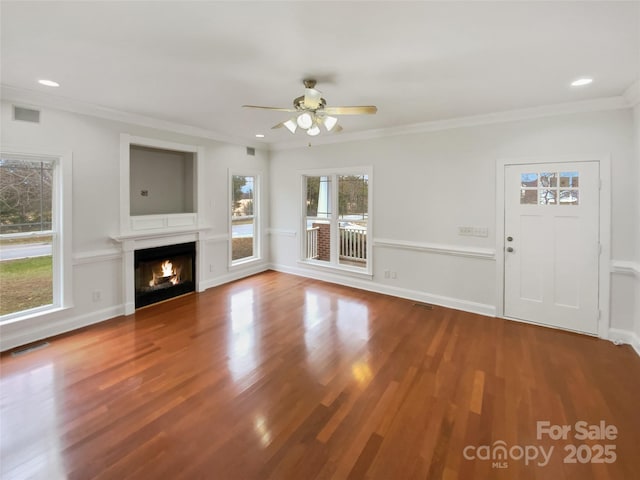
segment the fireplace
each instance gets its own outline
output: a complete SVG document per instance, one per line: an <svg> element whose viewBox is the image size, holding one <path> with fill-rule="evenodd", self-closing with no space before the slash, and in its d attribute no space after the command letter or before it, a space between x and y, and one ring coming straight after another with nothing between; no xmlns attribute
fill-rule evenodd
<svg viewBox="0 0 640 480"><path fill-rule="evenodd" d="M184 243L137 250L134 253L135 308L139 308L191 292L195 292L196 266L196 242Z"/></svg>

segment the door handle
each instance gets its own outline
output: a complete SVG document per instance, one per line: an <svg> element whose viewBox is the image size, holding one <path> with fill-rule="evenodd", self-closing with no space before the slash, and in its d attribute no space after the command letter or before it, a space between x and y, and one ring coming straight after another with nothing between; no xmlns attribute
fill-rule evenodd
<svg viewBox="0 0 640 480"><path fill-rule="evenodd" d="M509 242L513 241L513 237L512 236L508 236L507 239L508 243Z"/></svg>
<svg viewBox="0 0 640 480"><path fill-rule="evenodd" d="M511 247L507 247L507 252L514 252L514 249Z"/></svg>

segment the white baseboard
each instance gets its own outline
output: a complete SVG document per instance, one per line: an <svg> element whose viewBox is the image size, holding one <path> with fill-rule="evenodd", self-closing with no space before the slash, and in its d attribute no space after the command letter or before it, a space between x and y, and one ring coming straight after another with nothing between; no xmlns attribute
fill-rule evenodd
<svg viewBox="0 0 640 480"><path fill-rule="evenodd" d="M634 332L626 330L610 328L608 335L608 339L616 343L621 343L630 345L634 349L636 353L640 356L640 337Z"/></svg>
<svg viewBox="0 0 640 480"><path fill-rule="evenodd" d="M10 323L0 326L0 351L5 351L24 345L114 318L126 314L127 307L123 304L76 316L68 317L69 309L52 313L44 313L32 319ZM236 280L268 270L268 264L262 263L257 265L252 265L245 268L239 268L227 274L204 282L201 288L206 289ZM135 306L129 305L131 312L135 310Z"/></svg>
<svg viewBox="0 0 640 480"><path fill-rule="evenodd" d="M311 270L286 266L277 264L271 264L270 269L277 271L351 287L373 292L441 306L492 317L496 316L496 306L443 296L402 288L376 283L376 282L322 272L315 270Z"/></svg>
<svg viewBox="0 0 640 480"><path fill-rule="evenodd" d="M69 318L62 315L63 318L57 319L52 319L46 314L41 316L30 326L24 326L27 320L4 325L0 328L1 333L0 342L0 351L8 350L23 345L71 331L80 328L111 319L124 314L124 305L119 305Z"/></svg>
<svg viewBox="0 0 640 480"><path fill-rule="evenodd" d="M223 275L214 277L214 278L205 280L200 282L200 291L201 291L240 279L249 276L263 272L270 268L268 264L264 263L260 263L260 264L243 267L239 267Z"/></svg>

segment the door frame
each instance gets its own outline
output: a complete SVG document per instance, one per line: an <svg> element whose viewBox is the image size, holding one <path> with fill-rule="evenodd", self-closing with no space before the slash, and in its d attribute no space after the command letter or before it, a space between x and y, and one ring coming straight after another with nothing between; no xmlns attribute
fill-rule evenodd
<svg viewBox="0 0 640 480"><path fill-rule="evenodd" d="M600 175L599 214L599 233L601 249L599 258L598 293L599 317L598 321L597 334L599 338L608 338L610 323L610 275L611 253L611 163L609 154L576 154L570 155L499 158L496 162L496 256L496 316L527 323L535 323L504 316L504 282L505 216L505 168L510 165L587 162L598 162Z"/></svg>

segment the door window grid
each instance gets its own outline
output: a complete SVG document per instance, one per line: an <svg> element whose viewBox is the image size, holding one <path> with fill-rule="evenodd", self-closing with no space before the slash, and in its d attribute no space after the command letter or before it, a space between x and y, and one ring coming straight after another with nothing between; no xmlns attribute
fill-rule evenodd
<svg viewBox="0 0 640 480"><path fill-rule="evenodd" d="M520 200L520 204L527 205L579 205L580 192L579 185L579 172L575 171L568 172L534 172L521 174L520 183L521 183Z"/></svg>

